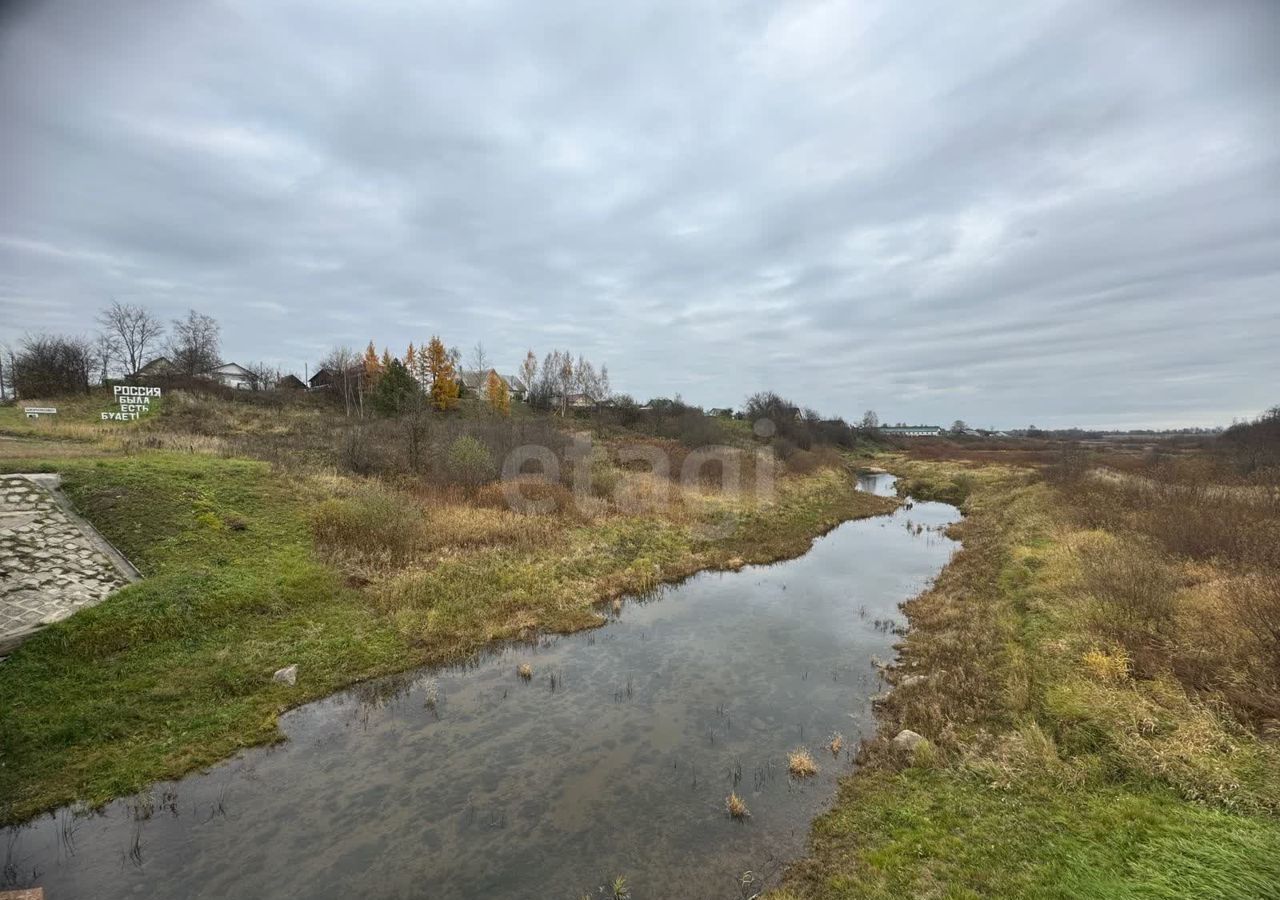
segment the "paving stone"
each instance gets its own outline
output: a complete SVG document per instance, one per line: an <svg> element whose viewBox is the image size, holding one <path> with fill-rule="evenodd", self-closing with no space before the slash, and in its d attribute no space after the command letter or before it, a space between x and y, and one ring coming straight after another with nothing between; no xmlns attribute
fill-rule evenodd
<svg viewBox="0 0 1280 900"><path fill-rule="evenodd" d="M39 625L59 621L78 609L96 604L126 581L103 554L95 551L78 527L49 496L45 490L17 477L0 476L0 647L10 638Z"/></svg>

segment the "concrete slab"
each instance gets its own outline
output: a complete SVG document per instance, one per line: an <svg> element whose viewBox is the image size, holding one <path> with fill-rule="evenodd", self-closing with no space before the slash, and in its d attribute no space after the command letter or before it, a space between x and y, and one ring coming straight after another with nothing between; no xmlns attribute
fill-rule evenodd
<svg viewBox="0 0 1280 900"><path fill-rule="evenodd" d="M79 609L101 602L114 590L139 577L137 570L88 523L78 516L59 488L60 480L56 475L0 475L0 656L6 654L42 627L70 616Z"/></svg>

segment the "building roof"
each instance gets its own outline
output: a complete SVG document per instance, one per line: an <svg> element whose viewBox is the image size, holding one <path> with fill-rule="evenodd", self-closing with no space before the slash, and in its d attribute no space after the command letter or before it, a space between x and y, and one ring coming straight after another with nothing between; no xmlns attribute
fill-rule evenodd
<svg viewBox="0 0 1280 900"><path fill-rule="evenodd" d="M172 363L166 356L160 356L149 361L139 368L133 375L155 375L167 373L174 367Z"/></svg>
<svg viewBox="0 0 1280 900"><path fill-rule="evenodd" d="M252 374L245 368L233 362L221 363L210 370L208 374L219 375L237 375L247 377L252 377Z"/></svg>
<svg viewBox="0 0 1280 900"><path fill-rule="evenodd" d="M276 388L293 389L303 389L306 385L296 375L290 374L286 374L277 381Z"/></svg>
<svg viewBox="0 0 1280 900"><path fill-rule="evenodd" d="M909 434L920 434L942 432L941 426L926 425L924 426L882 426L880 430L886 433Z"/></svg>
<svg viewBox="0 0 1280 900"><path fill-rule="evenodd" d="M506 383L509 390L511 386L509 380L491 368L483 370L462 370L459 374L459 380L466 389L479 393L484 390L490 373L495 374Z"/></svg>

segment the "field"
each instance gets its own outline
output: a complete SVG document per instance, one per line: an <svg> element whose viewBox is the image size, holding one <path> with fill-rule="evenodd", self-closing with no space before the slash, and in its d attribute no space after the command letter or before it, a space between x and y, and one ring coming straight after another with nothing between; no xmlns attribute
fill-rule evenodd
<svg viewBox="0 0 1280 900"><path fill-rule="evenodd" d="M147 578L32 639L0 667L0 822L16 822L68 801L91 806L279 737L280 712L373 675L464 658L491 642L592 627L605 620L609 598L648 591L704 568L730 568L797 555L839 521L892 509L893 501L854 492L852 470L869 459L897 473L903 493L962 505L961 550L930 590L903 606L911 622L879 708L881 736L864 745L831 810L813 823L811 855L791 868L774 897L1280 897L1280 495L1271 445L1246 437L1212 443L926 442L897 448L813 446L760 455L745 424L677 413L645 423L519 415L500 421L472 407L448 418L350 420L307 398L288 403L174 396L140 423L102 426L90 421L97 400L82 401L63 422L30 422L0 408L0 467L60 471L75 505L139 566ZM527 443L547 447L557 472L497 481L501 459ZM297 686L274 684L271 673L298 664ZM911 752L890 739L906 728L924 737ZM729 445L727 455L701 458L711 444Z"/></svg>
<svg viewBox="0 0 1280 900"><path fill-rule="evenodd" d="M626 592L641 593L708 567L732 568L799 554L819 535L845 519L882 512L894 502L854 492L851 471L840 462L769 474L772 492L722 491L715 476L687 481L656 476L624 464L617 455L628 446L667 446L648 436L617 433L584 460L566 460L566 481L521 478L524 495L548 502L537 510L510 510L488 467L476 476L474 464L495 441L541 437L563 450L566 432L544 421L503 424L477 417L435 424L423 441L421 470L407 469L409 445L399 422L349 423L306 405L282 409L168 397L156 417L120 428L73 421L33 423L0 409L0 428L8 433L0 462L9 471L57 470L77 508L137 565L146 578L29 640L0 667L0 822L12 823L69 801L93 805L223 758L241 747L279 740L277 717L283 710L376 674L464 658L493 640L532 639L542 630L570 631L603 623L602 602ZM298 664L297 686L275 684L272 672ZM749 463L745 489L765 474ZM693 451L677 442L669 448L678 458ZM364 446L353 452L350 441L358 429Z"/></svg>
<svg viewBox="0 0 1280 900"><path fill-rule="evenodd" d="M811 857L795 867L776 899L823 897L1280 897L1280 682L1280 504L1269 475L1242 472L1200 453L1123 466L1136 474L1116 478L1111 460L1061 454L1036 466L993 465L960 451L940 462L936 453L892 463L913 493L963 502L967 518L955 529L965 546L930 591L905 605L911 625L892 679L897 685L881 708L882 738L862 748L861 768L844 782L835 807L813 825ZM905 727L927 738L911 754L895 750L888 739Z"/></svg>

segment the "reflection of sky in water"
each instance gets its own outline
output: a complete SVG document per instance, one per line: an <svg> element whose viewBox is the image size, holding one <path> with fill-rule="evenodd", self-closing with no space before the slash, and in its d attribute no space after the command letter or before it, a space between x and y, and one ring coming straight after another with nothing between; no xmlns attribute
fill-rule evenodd
<svg viewBox="0 0 1280 900"><path fill-rule="evenodd" d="M602 629L501 650L472 665L369 683L287 714L282 725L291 739L279 748L251 751L204 774L154 788L157 810L149 820L133 821L123 800L99 815L75 820L65 811L8 834L8 857L25 885L36 868L50 898L91 897L574 897L624 873L636 898L740 896L736 881L743 872L771 873L803 850L809 821L827 804L857 742L872 729L869 697L881 688L869 659L893 657L888 621L901 622L896 604L919 591L947 560L955 544L928 528L955 520L953 508L924 502L890 516L844 524L795 561L733 573L704 573L648 602L629 602L618 619ZM785 774L785 752L807 745L822 766L818 778L795 784ZM723 801L732 788L745 798L753 815L745 825L726 818ZM837 730L845 736L845 751L837 762L822 745ZM534 678L523 684L514 673L521 660L533 664ZM165 791L177 794L171 808L159 809ZM918 535L906 523L926 525Z"/></svg>

